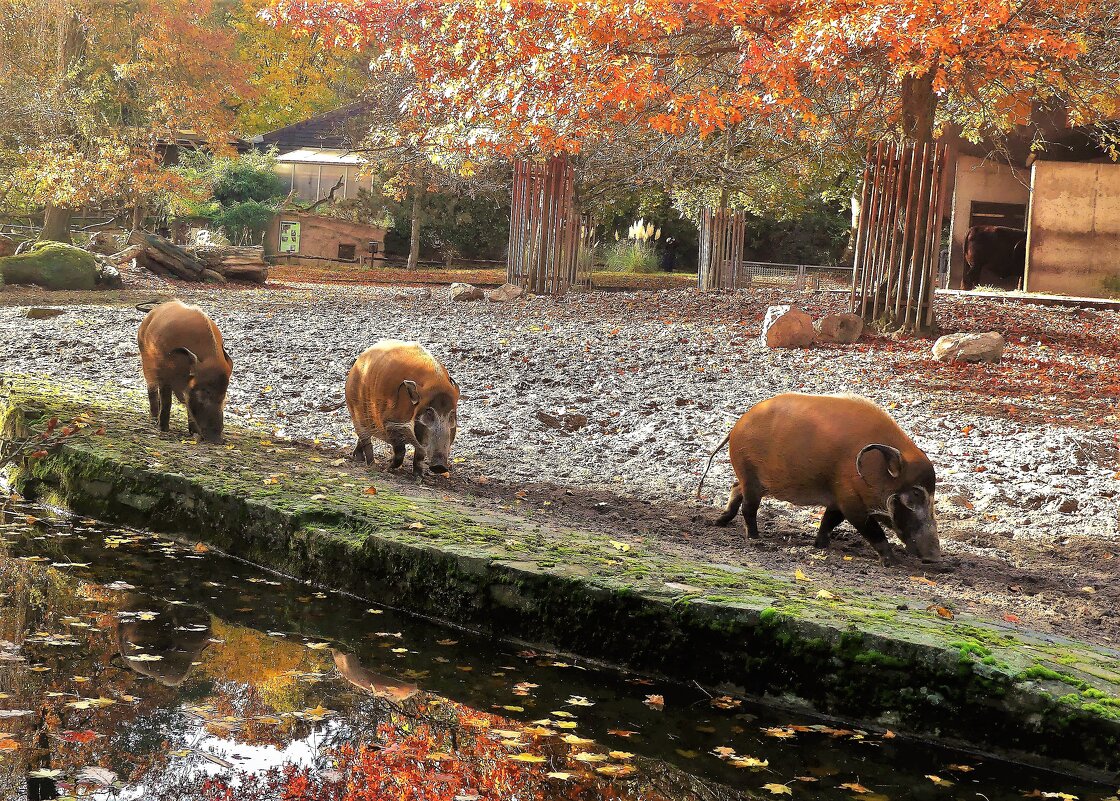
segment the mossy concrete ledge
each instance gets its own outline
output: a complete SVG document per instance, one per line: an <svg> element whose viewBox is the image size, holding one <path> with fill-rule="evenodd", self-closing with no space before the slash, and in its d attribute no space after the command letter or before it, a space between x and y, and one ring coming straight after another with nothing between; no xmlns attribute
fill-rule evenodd
<svg viewBox="0 0 1120 801"><path fill-rule="evenodd" d="M36 378L7 376L0 387L4 432L40 431L50 418L84 414L106 433L75 438L53 455L10 468L9 478L23 494L64 505L81 514L197 539L248 560L377 601L506 637L646 671L797 704L846 719L1100 777L1120 771L1120 653L1090 644L1033 633L961 614L949 621L897 598L832 587L738 566L689 561L654 542L628 543L607 533L564 529L490 512L427 490L411 489L381 473L369 473L312 448L272 442L261 431L232 430L228 447L202 445L153 433L145 415L146 398L111 387L52 384Z"/></svg>

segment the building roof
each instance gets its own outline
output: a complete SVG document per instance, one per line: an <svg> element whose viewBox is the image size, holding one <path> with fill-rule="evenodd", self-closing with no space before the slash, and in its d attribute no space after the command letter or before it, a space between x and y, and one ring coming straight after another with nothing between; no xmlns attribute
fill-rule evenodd
<svg viewBox="0 0 1120 801"><path fill-rule="evenodd" d="M280 154L276 160L280 163L301 163L343 166L361 166L366 162L358 155L346 150L330 148L301 148L289 152Z"/></svg>
<svg viewBox="0 0 1120 801"><path fill-rule="evenodd" d="M362 118L370 108L368 101L359 101L312 117L308 119L254 137L253 143L267 147L275 145L281 152L304 148L327 148L345 150L353 148L369 128L362 125Z"/></svg>

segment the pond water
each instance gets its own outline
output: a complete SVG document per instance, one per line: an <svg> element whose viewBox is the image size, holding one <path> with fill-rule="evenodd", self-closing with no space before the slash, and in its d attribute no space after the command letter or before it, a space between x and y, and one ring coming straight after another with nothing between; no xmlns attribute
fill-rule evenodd
<svg viewBox="0 0 1120 801"><path fill-rule="evenodd" d="M600 669L563 657L485 639L272 574L203 548L25 505L11 505L0 522L0 798L191 799L364 799L673 799L808 798L817 799L1016 799L1030 797L1105 799L1117 790L878 732L867 732L684 686Z"/></svg>

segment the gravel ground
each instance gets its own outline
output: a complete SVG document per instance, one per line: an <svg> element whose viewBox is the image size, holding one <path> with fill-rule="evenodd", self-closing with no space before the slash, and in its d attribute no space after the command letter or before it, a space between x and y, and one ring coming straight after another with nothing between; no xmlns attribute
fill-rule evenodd
<svg viewBox="0 0 1120 801"><path fill-rule="evenodd" d="M939 317L945 330L1001 330L1010 340L1002 365L941 365L928 357L929 341L869 336L857 344L771 352L756 337L767 304L792 301L815 315L847 305L840 295L767 292L702 295L690 290L583 294L502 304L449 302L443 289L279 285L275 288L238 291L181 289L179 296L202 306L218 322L236 364L226 419L264 422L278 439L317 440L323 447L351 448L352 436L342 394L345 374L358 352L384 336L420 340L442 359L463 389L454 475L440 486L575 524L605 526L667 541L720 561L756 562L782 570L804 562L838 582L874 579L891 591L925 592L927 599L991 615L1012 615L1037 626L1120 642L1120 536L1115 402L1120 393L1120 313L939 298ZM809 546L819 511L765 500L760 515L764 543L748 545L739 530L708 526L709 512L692 499L707 456L740 414L756 402L782 391L857 392L886 407L937 466L940 531L955 571L915 588L907 569L887 571L874 564L871 551L851 529L826 558ZM142 387L134 335L142 314L122 305L73 305L60 317L30 321L18 305L58 303L63 297L9 290L0 307L0 359L6 372L35 372ZM705 486L707 504L722 503L732 473L725 454L719 455Z"/></svg>

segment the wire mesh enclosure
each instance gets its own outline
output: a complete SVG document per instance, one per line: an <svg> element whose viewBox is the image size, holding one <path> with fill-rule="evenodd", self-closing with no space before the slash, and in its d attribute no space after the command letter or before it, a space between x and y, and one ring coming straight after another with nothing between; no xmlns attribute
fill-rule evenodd
<svg viewBox="0 0 1120 801"><path fill-rule="evenodd" d="M514 165L510 236L507 263L507 282L519 285L536 294L562 294L575 284L586 283L590 275L583 253L586 235L589 227L578 211L575 188L575 169L566 155L559 155L541 164L519 159Z"/></svg>
<svg viewBox="0 0 1120 801"><path fill-rule="evenodd" d="M943 183L946 161L945 145L879 142L868 146L857 231L851 287L851 309L868 321L881 320L910 331L930 329L933 323L932 301L938 276L943 212L946 192Z"/></svg>

